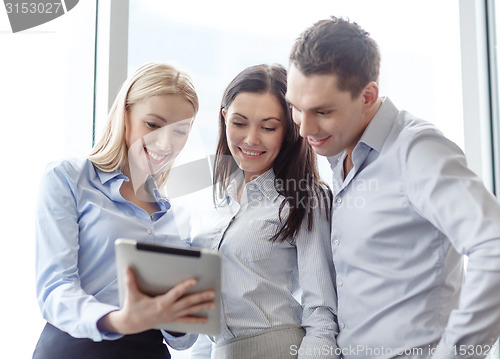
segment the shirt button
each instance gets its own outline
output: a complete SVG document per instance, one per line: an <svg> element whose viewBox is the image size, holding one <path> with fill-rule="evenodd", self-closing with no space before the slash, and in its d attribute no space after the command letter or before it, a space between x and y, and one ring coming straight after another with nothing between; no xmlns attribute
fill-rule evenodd
<svg viewBox="0 0 500 359"><path fill-rule="evenodd" d="M340 197L336 199L336 201L338 204L342 203L342 198Z"/></svg>
<svg viewBox="0 0 500 359"><path fill-rule="evenodd" d="M344 329L345 329L345 323L341 323L341 328Z"/></svg>
<svg viewBox="0 0 500 359"><path fill-rule="evenodd" d="M151 233L153 232L149 229L145 232L149 235L153 234Z"/></svg>
<svg viewBox="0 0 500 359"><path fill-rule="evenodd" d="M249 187L250 190L254 190L255 189L255 185L251 184Z"/></svg>
<svg viewBox="0 0 500 359"><path fill-rule="evenodd" d="M340 241L339 240L335 240L334 243L334 244L338 246L340 243Z"/></svg>
<svg viewBox="0 0 500 359"><path fill-rule="evenodd" d="M257 200L258 199L260 201L264 200L263 199L263 197L262 196L258 196Z"/></svg>
<svg viewBox="0 0 500 359"><path fill-rule="evenodd" d="M338 286L343 286L343 282L340 280L338 280L337 283Z"/></svg>

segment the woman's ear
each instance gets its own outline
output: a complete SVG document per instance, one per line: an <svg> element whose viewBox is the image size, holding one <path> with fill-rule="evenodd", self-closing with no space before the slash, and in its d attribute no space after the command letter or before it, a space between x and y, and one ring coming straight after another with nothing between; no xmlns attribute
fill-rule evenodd
<svg viewBox="0 0 500 359"><path fill-rule="evenodd" d="M223 117L226 127L227 125L227 116L226 118L227 112L225 108L222 108L221 111L221 116Z"/></svg>
<svg viewBox="0 0 500 359"><path fill-rule="evenodd" d="M127 135L127 131L129 124L129 109L126 107L124 110L124 132L125 136Z"/></svg>

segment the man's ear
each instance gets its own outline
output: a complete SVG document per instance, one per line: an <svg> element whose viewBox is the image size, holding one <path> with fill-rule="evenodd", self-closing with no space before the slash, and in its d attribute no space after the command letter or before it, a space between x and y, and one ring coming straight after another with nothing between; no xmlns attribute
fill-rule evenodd
<svg viewBox="0 0 500 359"><path fill-rule="evenodd" d="M362 91L363 100L363 104L367 106L368 107L370 107L377 103L377 101L379 97L379 89L377 83L372 81L365 86Z"/></svg>

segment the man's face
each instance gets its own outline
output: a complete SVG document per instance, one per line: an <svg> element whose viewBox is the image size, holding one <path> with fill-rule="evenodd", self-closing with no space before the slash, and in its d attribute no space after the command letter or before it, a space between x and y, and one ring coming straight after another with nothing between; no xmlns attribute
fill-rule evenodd
<svg viewBox="0 0 500 359"><path fill-rule="evenodd" d="M337 76L333 74L313 74L306 76L297 69L295 65L291 65L288 74L288 80L287 99L291 105L293 120L300 128L300 135L307 139L316 153L325 156L332 156L338 154L345 149L351 151L356 145L369 121L366 115L366 102L362 91L360 95L353 99L349 91L339 91Z"/></svg>

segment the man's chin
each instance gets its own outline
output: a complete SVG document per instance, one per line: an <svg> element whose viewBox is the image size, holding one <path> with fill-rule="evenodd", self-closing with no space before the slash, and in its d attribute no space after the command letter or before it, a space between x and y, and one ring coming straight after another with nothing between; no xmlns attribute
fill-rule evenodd
<svg viewBox="0 0 500 359"><path fill-rule="evenodd" d="M333 153L336 152L325 148L318 148L312 147L313 150L317 155L326 157L330 157L335 155L337 153Z"/></svg>

